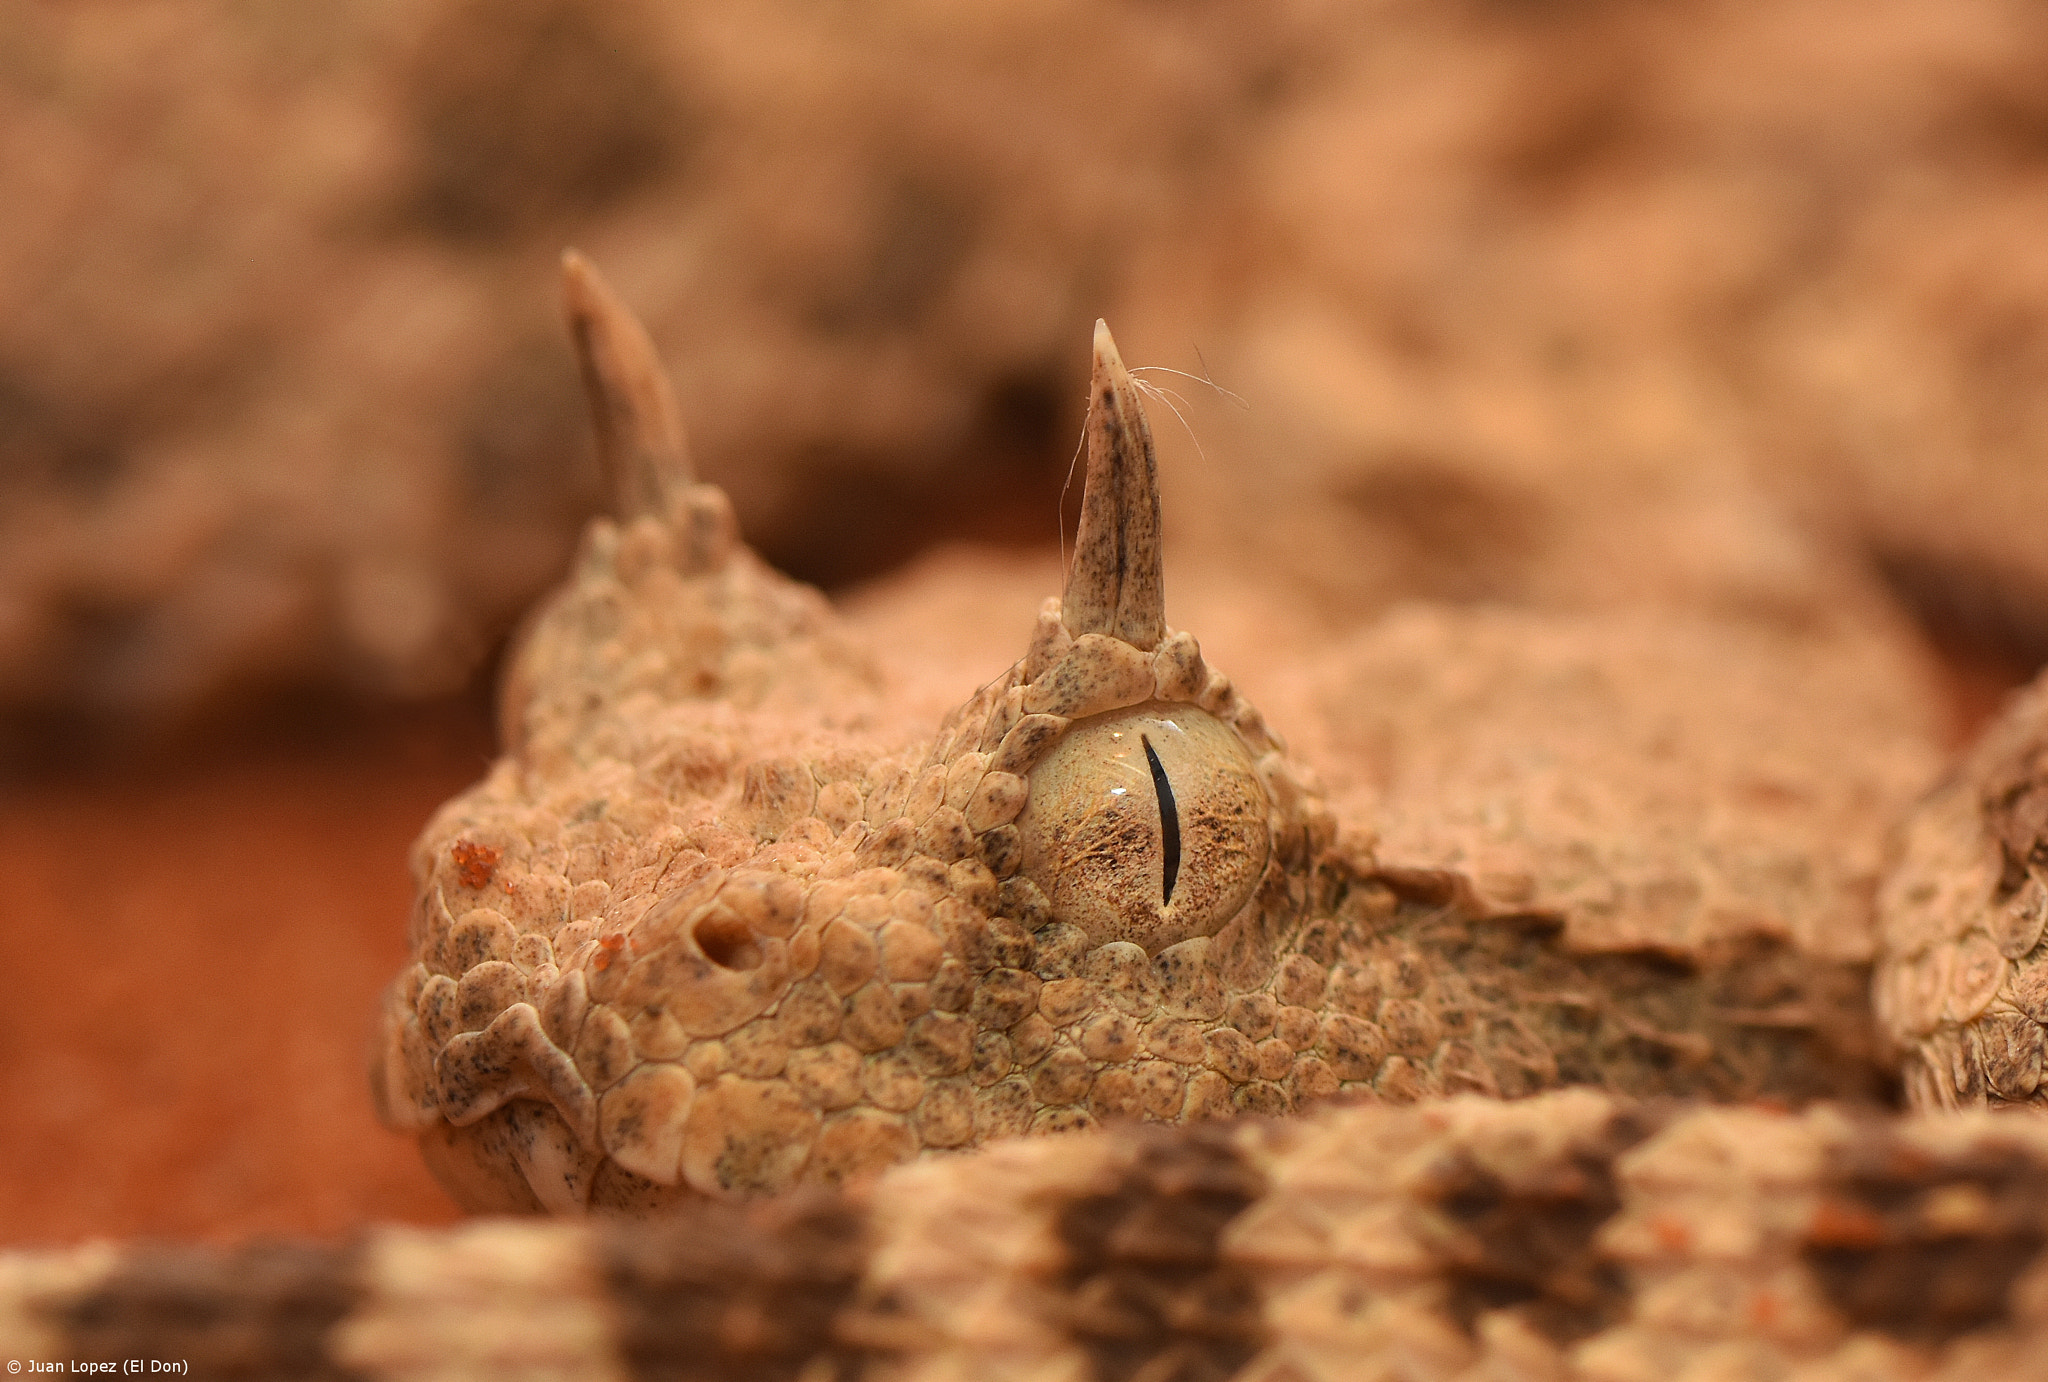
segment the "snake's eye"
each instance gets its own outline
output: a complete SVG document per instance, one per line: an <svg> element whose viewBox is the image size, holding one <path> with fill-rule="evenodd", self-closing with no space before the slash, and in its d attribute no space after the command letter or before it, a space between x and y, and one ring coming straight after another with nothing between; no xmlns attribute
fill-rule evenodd
<svg viewBox="0 0 2048 1382"><path fill-rule="evenodd" d="M1269 842L1268 801L1247 749L1232 728L1192 705L1156 701L1075 721L1031 773L1028 801L1019 819L1024 870L1046 894L1057 917L1083 929L1095 944L1128 940L1152 952L1194 936L1214 934L1246 903L1265 867Z"/></svg>

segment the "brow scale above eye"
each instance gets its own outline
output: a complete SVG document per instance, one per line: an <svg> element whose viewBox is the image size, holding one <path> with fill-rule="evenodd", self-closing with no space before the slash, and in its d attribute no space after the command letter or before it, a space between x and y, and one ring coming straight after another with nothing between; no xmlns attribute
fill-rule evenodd
<svg viewBox="0 0 2048 1382"><path fill-rule="evenodd" d="M1181 853L1180 825L1174 796L1169 778L1148 737L1141 734L1140 739L1145 751L1159 804L1164 856L1162 904L1171 902L1180 867Z"/></svg>

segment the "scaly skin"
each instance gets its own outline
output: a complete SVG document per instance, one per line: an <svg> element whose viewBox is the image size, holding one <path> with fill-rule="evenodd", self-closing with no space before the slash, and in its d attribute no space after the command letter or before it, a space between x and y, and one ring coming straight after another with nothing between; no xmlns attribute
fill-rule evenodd
<svg viewBox="0 0 2048 1382"><path fill-rule="evenodd" d="M1900 833L1899 856L1879 895L1879 962L1872 991L1880 1030L1901 1059L1908 1103L1921 1110L2048 1104L2042 1084L2044 1040L2048 1040L2048 951L2041 944L2048 919L2048 684L2038 680L2010 703L1964 760L1908 817Z"/></svg>
<svg viewBox="0 0 2048 1382"><path fill-rule="evenodd" d="M1623 1101L1578 1089L1510 1103L1469 1097L1412 1107L1329 1108L1289 1121L1107 1130L1063 1139L1017 1139L979 1155L894 1168L864 1190L733 1205L703 1199L664 1223L478 1221L438 1232L385 1225L348 1244L89 1247L0 1256L0 1355L43 1360L186 1360L192 1377L711 1379L1145 1379L1659 1382L1727 1378L1854 1382L2037 1377L2048 1334L2048 1123L1988 1116L1911 1120Z"/></svg>
<svg viewBox="0 0 2048 1382"><path fill-rule="evenodd" d="M664 1222L379 1228L348 1244L86 1248L0 1255L0 1357L186 1362L195 1376L1099 1378L1898 1378L2029 1375L2048 1329L2048 1124L1640 1102L1614 1095L1797 1096L1862 1089L1872 1070L1832 1042L1861 1012L1859 974L1780 944L1715 941L1664 958L1571 952L1555 918L1501 915L1461 876L1390 866L1334 827L1273 733L1162 617L1150 453L1140 407L1105 335L1099 337L1084 527L1065 599L1047 602L1023 658L932 732L891 704L883 679L818 597L767 570L739 544L722 494L685 477L680 428L644 337L579 260L569 263L570 300L621 515L592 525L576 572L529 629L505 682L503 759L429 826L417 850L416 961L390 990L375 1082L386 1119L416 1132L443 1181L473 1208L661 1213ZM2039 1048L1987 1042L2025 1016L2042 921L2028 903L2041 830L2036 693L1917 819L1883 901L1889 945L1879 1008L1917 1056L1909 1085L1922 1100L2019 1093L2011 1058ZM1460 1090L1512 1095L1568 1083L1604 1086L1515 1101L1468 1097L1204 1125L1235 1110L1289 1114L1339 1092L1391 1103ZM1185 1125L1008 1141L971 1157L888 1163L1125 1114ZM757 1192L837 1180L851 1189L726 1204ZM1988 977L1958 960L1989 948L2007 966Z"/></svg>
<svg viewBox="0 0 2048 1382"><path fill-rule="evenodd" d="M1681 965L1571 954L1532 919L1491 916L1456 876L1389 869L1339 836L1308 775L1186 632L1165 625L1152 443L1136 388L1098 326L1082 521L1065 596L1045 602L1021 660L975 692L933 733L893 711L879 676L819 596L769 570L741 545L722 493L688 478L679 425L644 333L573 255L568 296L621 519L593 522L571 579L542 609L512 661L501 710L505 753L483 782L441 810L415 847L414 962L389 989L373 1078L384 1119L417 1135L436 1174L471 1209L657 1213L692 1200L862 1179L914 1155L1129 1116L1171 1122L1293 1110L1344 1093L1402 1102L1433 1093L1521 1094L1562 1083L1730 1098L1856 1092L1871 1076L1857 1060L1814 1058L1860 1005L1854 973L1761 945ZM1135 727L1151 760L1112 759L1113 735ZM1748 1026L1729 1014L1791 1007L1808 1018Z"/></svg>

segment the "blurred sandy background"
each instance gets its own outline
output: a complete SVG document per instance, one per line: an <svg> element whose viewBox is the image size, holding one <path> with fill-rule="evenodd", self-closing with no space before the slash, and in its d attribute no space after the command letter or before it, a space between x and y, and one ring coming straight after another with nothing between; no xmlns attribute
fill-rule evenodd
<svg viewBox="0 0 2048 1382"><path fill-rule="evenodd" d="M1089 324L1106 315L1128 359L1209 376L1244 402L1177 380L1195 443L1161 410L1172 591L1216 615L1239 663L1356 628L1402 602L1743 619L1782 630L1881 629L1945 658L1956 737L2048 651L2048 14L2019 0L1468 0L1464 3L749 3L685 8L614 0L147 0L59 5L0 0L0 936L16 958L14 998L0 1010L0 1232L9 1240L343 1228L373 1216L448 1217L408 1146L371 1126L357 1053L372 997L401 952L405 845L436 802L481 772L490 668L520 610L558 574L599 490L554 279L562 246L584 248L643 315L674 373L700 470L732 492L747 536L776 563L878 617L944 626L949 591L1002 570L1043 588L1080 415Z"/></svg>

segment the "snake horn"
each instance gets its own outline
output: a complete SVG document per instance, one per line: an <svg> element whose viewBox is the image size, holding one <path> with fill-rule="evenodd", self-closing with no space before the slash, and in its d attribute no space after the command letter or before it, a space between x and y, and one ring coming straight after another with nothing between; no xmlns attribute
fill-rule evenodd
<svg viewBox="0 0 2048 1382"><path fill-rule="evenodd" d="M1087 469L1075 551L1062 603L1062 619L1070 634L1099 633L1113 635L1142 650L1152 650L1164 636L1163 593L1160 542L1160 505L1153 439L1141 400L1104 321L1097 320L1094 333L1094 360L1087 428Z"/></svg>
<svg viewBox="0 0 2048 1382"><path fill-rule="evenodd" d="M570 248L562 258L565 306L595 424L600 464L617 514L622 518L666 513L670 494L693 478L678 409L668 380L646 330L585 256Z"/></svg>

